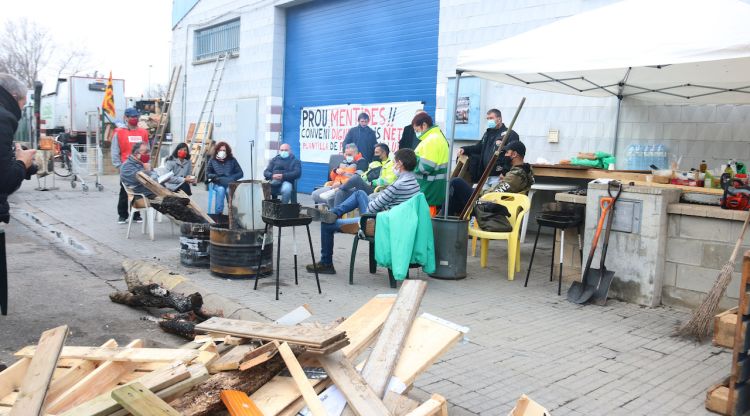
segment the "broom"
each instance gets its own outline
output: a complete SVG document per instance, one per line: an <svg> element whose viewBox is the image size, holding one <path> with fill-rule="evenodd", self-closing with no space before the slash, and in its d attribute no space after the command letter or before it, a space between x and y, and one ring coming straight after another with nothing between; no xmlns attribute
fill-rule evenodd
<svg viewBox="0 0 750 416"><path fill-rule="evenodd" d="M720 301L724 294L728 285L732 279L737 255L750 221L750 211L748 211L742 230L737 240L731 256L722 268L713 286L703 301L693 313L691 319L680 327L677 332L680 336L696 338L700 343L710 333L712 324Z"/></svg>

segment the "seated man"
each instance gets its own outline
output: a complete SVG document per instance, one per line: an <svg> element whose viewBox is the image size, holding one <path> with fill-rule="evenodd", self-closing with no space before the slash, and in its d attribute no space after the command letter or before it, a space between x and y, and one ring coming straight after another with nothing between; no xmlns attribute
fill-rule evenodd
<svg viewBox="0 0 750 416"><path fill-rule="evenodd" d="M148 144L144 142L139 143L134 143L131 149L131 153L125 161L120 167L120 180L125 186L131 189L136 193L143 194L150 199L156 195L137 180L137 173L143 171L150 175L152 171L150 164L150 150Z"/></svg>
<svg viewBox="0 0 750 416"><path fill-rule="evenodd" d="M524 162L524 158L526 151L525 145L519 141L515 141L508 144L503 148L505 156L509 158L512 167L504 176L500 182L490 186L485 186L481 195L491 192L503 192L527 194L534 182L533 172L530 165ZM472 191L472 186L460 178L455 178L450 180L450 188L448 210L448 215L453 216L459 215L471 197Z"/></svg>
<svg viewBox="0 0 750 416"><path fill-rule="evenodd" d="M367 162L359 152L356 145L350 143L345 146L344 154L345 158L338 168L332 170L329 175L330 181L326 182L324 186L312 192L313 201L317 204L327 204L329 208L334 206L335 194L339 187L347 181L353 176L362 174L367 168Z"/></svg>
<svg viewBox="0 0 750 416"><path fill-rule="evenodd" d="M289 144L285 143L280 146L278 155L273 158L264 172L265 179L271 181L271 192L274 197L281 195L281 199L282 203L289 203L291 200L291 196L293 189L293 182L297 180L301 175L301 163L291 152L291 148Z"/></svg>
<svg viewBox="0 0 750 416"><path fill-rule="evenodd" d="M376 187L389 185L395 181L396 177L393 171L393 162L389 157L390 150L386 143L379 143L375 146L374 155L374 160L368 165L368 170L360 175L355 175L343 184L336 193L335 197L334 206L337 206L345 200L357 190L363 190L368 196L372 193Z"/></svg>
<svg viewBox="0 0 750 416"><path fill-rule="evenodd" d="M378 194L373 200L369 199L364 191L358 190L339 205L329 211L322 213L321 234L321 257L317 265L317 272L325 274L335 274L336 272L332 262L334 235L337 231L345 231L349 232L357 230L360 218L354 218L340 219L343 215L357 208L363 213L375 213L387 210L408 200L420 192L419 185L413 172L417 164L417 160L414 151L410 149L401 149L394 153L393 169L398 178L394 183ZM315 265L306 265L307 272L315 272Z"/></svg>

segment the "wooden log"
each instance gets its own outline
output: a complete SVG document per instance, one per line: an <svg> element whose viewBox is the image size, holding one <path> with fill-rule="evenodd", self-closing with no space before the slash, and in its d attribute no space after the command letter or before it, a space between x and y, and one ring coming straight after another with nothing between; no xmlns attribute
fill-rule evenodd
<svg viewBox="0 0 750 416"><path fill-rule="evenodd" d="M32 357L27 371L20 386L19 394L10 412L10 416L37 416L42 414L45 397L61 351L68 333L68 327L64 325L43 332L40 338L36 354Z"/></svg>
<svg viewBox="0 0 750 416"><path fill-rule="evenodd" d="M112 302L138 307L172 308L180 312L199 311L203 304L203 300L201 294L197 292L188 296L184 296L180 294L173 293L157 284L141 285L134 287L128 291L115 292L109 295Z"/></svg>
<svg viewBox="0 0 750 416"><path fill-rule="evenodd" d="M135 179L161 199L158 207L152 202L153 207L160 211L165 210L165 214L183 216L183 218L174 217L179 220L192 222L211 223L215 222L195 204L191 200L186 194L173 192L161 185L144 172L138 172ZM180 206L185 208L192 213L192 216L182 212ZM170 214L169 209L175 210ZM168 207L164 207L165 203Z"/></svg>
<svg viewBox="0 0 750 416"><path fill-rule="evenodd" d="M224 390L238 390L251 394L270 380L284 367L284 361L279 357L275 357L267 362L248 371L238 371L220 372L209 377L205 382L172 401L170 405L180 412L185 414L197 416L206 416L215 414L224 409L219 394Z"/></svg>
<svg viewBox="0 0 750 416"><path fill-rule="evenodd" d="M135 382L113 390L111 394L112 398L125 409L135 416L156 416L160 415L169 416L180 416L178 412L139 382Z"/></svg>

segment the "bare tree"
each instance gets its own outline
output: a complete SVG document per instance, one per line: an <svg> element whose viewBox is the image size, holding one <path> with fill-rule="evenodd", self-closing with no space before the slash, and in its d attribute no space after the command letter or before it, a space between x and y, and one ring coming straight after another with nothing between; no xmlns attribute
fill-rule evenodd
<svg viewBox="0 0 750 416"><path fill-rule="evenodd" d="M46 67L51 57L54 46L46 29L33 22L29 22L25 17L15 21L7 20L2 31L2 40L0 40L0 65L4 71L13 75L25 82L30 88L38 77L42 68Z"/></svg>
<svg viewBox="0 0 750 416"><path fill-rule="evenodd" d="M167 94L167 84L163 83L158 83L151 87L150 91L147 91L147 96L150 98L158 98L165 99Z"/></svg>
<svg viewBox="0 0 750 416"><path fill-rule="evenodd" d="M47 29L25 18L6 21L0 32L0 72L10 73L23 81L30 87L44 75L69 76L81 72L89 63L89 52L79 46L71 45L63 47L53 40Z"/></svg>

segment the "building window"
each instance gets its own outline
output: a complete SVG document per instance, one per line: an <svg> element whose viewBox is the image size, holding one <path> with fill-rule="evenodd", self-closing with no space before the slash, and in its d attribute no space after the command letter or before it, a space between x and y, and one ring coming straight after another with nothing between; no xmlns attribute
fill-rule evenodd
<svg viewBox="0 0 750 416"><path fill-rule="evenodd" d="M223 53L237 54L239 51L240 27L240 19L235 19L221 24L195 31L194 56L194 61L202 61L216 57Z"/></svg>

